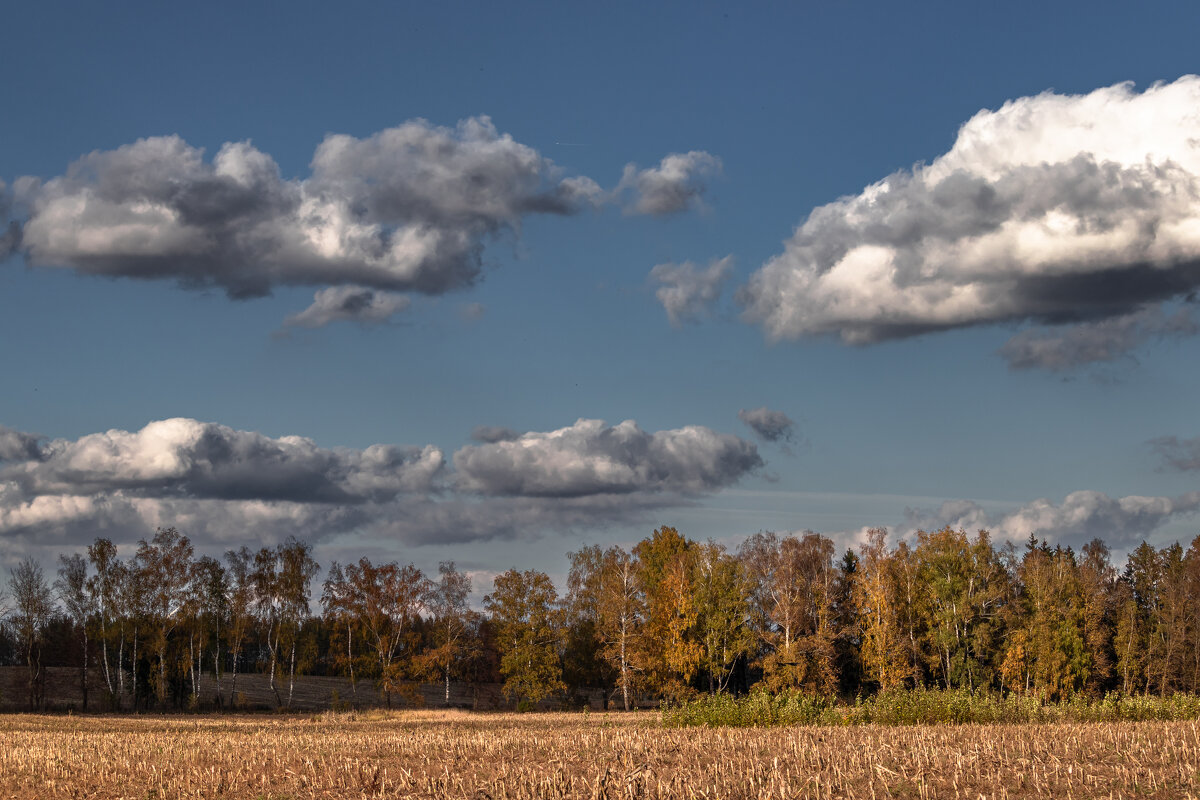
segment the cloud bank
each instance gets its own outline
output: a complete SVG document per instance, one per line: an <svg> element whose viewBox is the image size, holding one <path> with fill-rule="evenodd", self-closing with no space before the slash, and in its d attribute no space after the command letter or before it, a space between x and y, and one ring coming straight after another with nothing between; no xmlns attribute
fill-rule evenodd
<svg viewBox="0 0 1200 800"><path fill-rule="evenodd" d="M138 431L111 430L74 439L48 439L0 427L0 543L9 549L51 544L82 544L101 534L127 543L161 526L177 526L198 542L277 541L291 533L315 542L343 533L361 532L410 544L464 542L641 520L652 511L685 505L732 485L764 464L752 443L698 426L649 433L630 420L611 427L598 420L581 420L559 431L520 433L498 428L476 429L477 444L465 446L452 455L453 470L441 450L435 446L407 447L377 444L366 448L323 448L300 436L278 437L182 418L152 422Z"/></svg>
<svg viewBox="0 0 1200 800"><path fill-rule="evenodd" d="M989 530L994 537L1019 542L1028 538L1030 534L1067 544L1078 545L1097 537L1116 548L1135 546L1169 521L1200 511L1200 492L1190 492L1176 498L1136 496L1114 498L1098 491L1078 491L1067 495L1061 503L1056 504L1045 498L1036 500L1007 513L989 515L981 506L971 501L948 501L936 510L907 510L907 529L935 530L946 526L971 532L981 529Z"/></svg>
<svg viewBox="0 0 1200 800"><path fill-rule="evenodd" d="M1139 93L1127 82L1081 95L1044 94L1010 101L997 111L982 110L963 125L952 148L929 164L893 174L860 192L816 209L786 243L783 252L766 263L738 293L746 321L761 325L771 341L832 334L849 343L862 344L952 328L1025 320L1058 325L1122 318L1174 298L1187 297L1200 283L1200 77L1187 76ZM1050 365L1074 358L1095 359L1110 351L1065 345L1078 352L1048 355ZM1040 363L1028 340L1018 338L1011 358L1030 366Z"/></svg>

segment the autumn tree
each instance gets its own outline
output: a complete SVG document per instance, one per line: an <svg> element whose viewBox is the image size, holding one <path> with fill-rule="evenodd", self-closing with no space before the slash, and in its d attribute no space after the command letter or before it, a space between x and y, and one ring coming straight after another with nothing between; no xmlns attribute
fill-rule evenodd
<svg viewBox="0 0 1200 800"><path fill-rule="evenodd" d="M303 622L309 617L309 610L311 582L319 570L319 566L311 555L311 546L290 536L286 541L277 547L278 569L276 576L276 586L278 595L281 636L286 636L289 647L289 677L287 707L291 706L295 682L298 642Z"/></svg>
<svg viewBox="0 0 1200 800"><path fill-rule="evenodd" d="M872 528L867 533L866 541L860 546L857 573L852 589L858 617L861 645L861 657L865 675L885 692L901 688L913 675L904 644L904 634L898 612L898 590L891 552L886 544L887 532L885 528Z"/></svg>
<svg viewBox="0 0 1200 800"><path fill-rule="evenodd" d="M1078 569L1072 551L1037 544L1032 539L1018 567L1016 578L1020 588L1009 625L1009 642L1000 668L1004 683L1009 689L1020 689L1044 700L1060 700L1082 690L1086 685L1091 666L1085 635L1085 607Z"/></svg>
<svg viewBox="0 0 1200 800"><path fill-rule="evenodd" d="M700 614L692 584L696 543L683 536L673 527L662 526L635 546L633 553L638 566L637 577L638 589L645 601L646 619L637 661L646 676L650 688L668 696L682 696L690 691L689 685L700 666L701 649L696 637L696 625Z"/></svg>
<svg viewBox="0 0 1200 800"><path fill-rule="evenodd" d="M246 642L254 623L255 593L255 556L245 545L236 550L230 550L225 553L225 570L228 588L226 631L226 648L230 660L231 676L229 695L229 706L235 705L238 668Z"/></svg>
<svg viewBox="0 0 1200 800"><path fill-rule="evenodd" d="M123 656L124 644L123 626L124 616L121 612L119 588L125 576L125 567L117 556L116 548L112 541L104 538L97 538L86 550L92 573L87 580L87 591L92 600L101 650L101 664L112 710L120 710L123 693ZM116 664L115 669L110 662L110 644L116 651Z"/></svg>
<svg viewBox="0 0 1200 800"><path fill-rule="evenodd" d="M155 686L157 700L161 705L166 703L168 670L166 657L170 634L179 623L186 598L186 590L191 572L193 549L189 539L173 528L158 529L150 541L141 540L135 558L146 605L147 619L158 664Z"/></svg>
<svg viewBox="0 0 1200 800"><path fill-rule="evenodd" d="M1114 589L1117 582L1117 573L1110 561L1110 550L1100 539L1094 539L1082 548L1083 559L1078 568L1079 586L1082 598L1084 639L1090 665L1087 688L1094 697L1102 695L1113 673L1112 639L1113 635Z"/></svg>
<svg viewBox="0 0 1200 800"><path fill-rule="evenodd" d="M425 606L429 610L432 639L432 646L419 656L419 665L425 674L435 675L443 682L445 706L450 704L450 682L470 656L473 642L472 630L475 614L469 607L468 598L472 588L470 578L458 570L453 561L439 563L439 581L426 584Z"/></svg>
<svg viewBox="0 0 1200 800"><path fill-rule="evenodd" d="M696 548L693 564L694 574L692 579L696 617L695 625L697 640L699 665L707 675L709 693L726 690L735 665L750 653L755 643L755 635L750 626L750 580L742 563L727 553L722 545L710 542Z"/></svg>
<svg viewBox="0 0 1200 800"><path fill-rule="evenodd" d="M980 531L975 541L971 542L964 531L947 527L933 533L917 531L917 547L914 553L917 579L922 589L914 598L919 616L923 619L929 664L941 673L943 685L949 688L959 686L972 689L990 682L989 664L993 650L994 622L1000 611L1005 594L1005 575L986 532Z"/></svg>
<svg viewBox="0 0 1200 800"><path fill-rule="evenodd" d="M564 615L558 601L557 592L548 575L539 571L512 569L495 577L493 592L484 598L484 603L495 627L500 656L500 671L504 679L503 690L506 697L533 704L554 693L564 690L559 650L561 645Z"/></svg>

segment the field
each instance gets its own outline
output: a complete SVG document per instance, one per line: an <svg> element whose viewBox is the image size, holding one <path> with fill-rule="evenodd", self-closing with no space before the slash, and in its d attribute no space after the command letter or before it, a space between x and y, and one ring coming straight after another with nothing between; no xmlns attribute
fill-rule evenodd
<svg viewBox="0 0 1200 800"><path fill-rule="evenodd" d="M466 712L405 711L297 716L166 717L0 716L0 798L293 798L430 797L475 798L928 798L1116 797L1180 798L1200 795L1200 726L1195 722L1017 725L806 727L763 729L662 729L657 714L474 714Z"/></svg>

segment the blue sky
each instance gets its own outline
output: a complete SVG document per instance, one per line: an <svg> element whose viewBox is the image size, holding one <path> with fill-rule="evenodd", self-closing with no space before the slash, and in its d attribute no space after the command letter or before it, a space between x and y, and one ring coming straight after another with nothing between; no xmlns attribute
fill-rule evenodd
<svg viewBox="0 0 1200 800"><path fill-rule="evenodd" d="M757 276L796 277L811 252L786 240L822 207L843 227L810 227L813 248L870 244L877 228L845 222L880 205L844 206L869 186L953 152L960 128L984 108L996 114L997 150L953 157L990 192L1027 179L1015 202L1070 181L1070 164L1122 165L1109 187L1135 182L1143 165L1182 164L1172 198L1196 175L1156 127L1103 134L1117 120L1166 115L1183 142L1197 123L1191 84L1151 101L1146 89L1196 73L1193 34L1200 12L1183 4L789 4L360 4L184 5L45 3L7 9L0 173L22 239L0 268L0 419L11 445L0 472L0 558L49 557L103 534L130 545L158 524L176 524L206 549L272 542L289 531L316 543L323 562L366 554L431 567L448 558L486 575L516 564L563 574L566 553L584 543L635 542L661 523L731 543L761 529L827 531L849 546L862 526L982 525L1024 538L1030 527L1065 543L1191 540L1197 504L1197 349L1188 297L1197 285L1185 210L1106 208L1102 228L1144 214L1180 221L1177 240L1155 227L1153 264L1130 257L1124 243L1093 246L1059 231L1058 260L1014 254L985 268L1022 275L999 300L896 322L932 273L969 292L963 258L929 244L963 205L937 206L914 180L891 183L895 215L914 214L913 235L888 246L922 277L883 298L867 273L856 287L748 290ZM158 278L137 280L129 248L112 250L119 214L144 212L130 186L150 173L140 149L122 162L106 156L150 137L173 137L178 147L154 162L171 174L163 185L206 186L223 144L246 142L278 166L271 194L333 192L387 237L415 219L465 246L461 257L417 263L437 286L381 277L344 254L302 272L282 236L269 250L238 244L193 258L178 242L152 258ZM395 128L460 151L476 172L518 152L533 188L491 183L495 204L483 208L448 161L447 189L427 186L417 150L390 150L376 134ZM729 256L715 299L685 293L691 318L670 324L652 268L693 262L693 276ZM308 327L284 322L314 303L314 292L339 288L394 305L394 314ZM1050 148L1001 125L1004 104L1053 90L1073 121L1102 131L1074 142L1052 104L1025 103L1029 128L1044 131ZM373 444L437 448L443 464L411 478L415 450L365 467L362 455ZM738 411L764 408L787 416L790 440L768 441L738 419ZM314 154L331 133L351 137L353 154L314 172ZM1077 99L1129 80L1114 117ZM1037 278L1067 264L1078 279L1036 297ZM231 300L226 289L247 274L268 275L253 297ZM196 442L218 439L238 463L198 455ZM101 214L71 203L106 192L121 195ZM794 312L777 342L765 321L773 309ZM178 417L207 424L143 433L149 423ZM458 123L487 116L493 129L473 141ZM244 234L244 220L220 199L212 212ZM303 494L324 480L344 493L337 501ZM472 441L477 425L509 428L507 438ZM1164 274L1173 288L1138 294L1144 277ZM611 426L550 438L584 418ZM203 148L198 172L187 172L182 148ZM1048 215L1092 204L1072 193ZM265 475L278 479L247 489L241 469ZM663 158L696 154L672 174ZM71 163L100 152L65 183ZM1006 350L1031 339L1050 350ZM1029 158L1052 170L1029 179ZM635 419L640 436L610 427Z"/></svg>

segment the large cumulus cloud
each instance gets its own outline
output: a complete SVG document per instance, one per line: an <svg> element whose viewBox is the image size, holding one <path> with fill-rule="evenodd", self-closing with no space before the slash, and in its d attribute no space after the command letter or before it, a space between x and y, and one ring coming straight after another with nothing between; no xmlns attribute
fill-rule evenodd
<svg viewBox="0 0 1200 800"><path fill-rule="evenodd" d="M481 115L444 128L418 118L363 138L331 133L316 148L307 178L285 178L273 158L247 141L225 143L212 158L177 135L149 137L111 150L85 154L55 178L20 177L9 188L0 182L0 260L19 251L33 267L68 267L81 273L129 278L172 279L189 288L218 287L234 298L261 296L280 286L352 287L357 298L370 291L439 294L475 285L482 273L485 244L500 234L519 231L523 219L536 214L564 215L623 201L634 211L661 216L690 209L704 190L703 176L720 165L718 159L700 151L668 155L659 166L645 170L627 169L618 187L608 192L586 176L570 176L538 151L497 130L489 118ZM332 319L328 307L334 298L318 296L315 306L294 316L292 324L316 326ZM335 317L370 321L384 311L369 302L347 313L344 303ZM395 306L397 295L377 294L372 296Z"/></svg>
<svg viewBox="0 0 1200 800"><path fill-rule="evenodd" d="M451 471L441 450L433 446L405 447L378 444L365 448L323 448L300 436L273 437L188 418L152 422L138 431L111 430L74 439L48 439L0 428L0 542L9 548L86 543L99 534L129 542L161 526L176 526L199 542L278 541L290 533L314 541L356 531L413 544L466 542L641 520L653 510L681 506L733 484L763 464L753 444L697 426L647 433L631 421L614 426L584 420L556 432L524 434L485 428L484 443L465 446L455 453Z"/></svg>
<svg viewBox="0 0 1200 800"><path fill-rule="evenodd" d="M28 179L18 182L17 195L29 209L20 243L30 264L67 266L86 273L139 278L174 278L187 285L223 287L233 297L261 295L278 285L358 284L378 289L438 293L472 284L479 277L484 240L535 213L574 213L595 189L584 179L563 179L554 165L534 150L497 131L488 118L479 116L448 129L417 119L362 139L344 135L329 135L317 148L306 180L285 180L273 158L246 142L224 144L209 163L201 150L174 136L146 138L110 151L95 151L72 164L65 174L42 183Z"/></svg>
<svg viewBox="0 0 1200 800"><path fill-rule="evenodd" d="M1081 95L1043 94L1011 101L996 111L983 110L963 125L952 148L931 163L893 174L856 194L815 209L787 242L783 252L766 263L739 292L746 320L760 324L771 340L833 334L850 343L867 343L942 329L1025 320L1054 325L1122 316L1190 293L1200 285L1200 90L1200 77L1189 76L1137 93L1127 82Z"/></svg>

